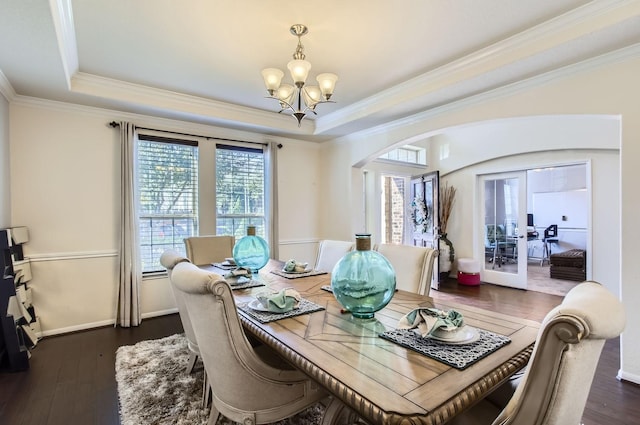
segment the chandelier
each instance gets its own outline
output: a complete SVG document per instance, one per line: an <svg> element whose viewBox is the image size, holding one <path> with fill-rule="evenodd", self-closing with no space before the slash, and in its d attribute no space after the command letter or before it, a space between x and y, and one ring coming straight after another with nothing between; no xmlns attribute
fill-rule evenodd
<svg viewBox="0 0 640 425"><path fill-rule="evenodd" d="M290 27L290 32L298 38L298 44L293 56L293 60L286 64L295 85L281 84L284 73L278 68L267 68L261 71L270 98L275 99L279 102L281 108L279 112L290 111L297 120L299 128L308 110L317 115L315 108L318 104L330 102L331 97L338 77L332 73L321 73L316 78L318 86L306 86L305 83L311 67L311 63L305 60L304 47L301 42L301 37L308 33L308 28L301 24L296 24Z"/></svg>

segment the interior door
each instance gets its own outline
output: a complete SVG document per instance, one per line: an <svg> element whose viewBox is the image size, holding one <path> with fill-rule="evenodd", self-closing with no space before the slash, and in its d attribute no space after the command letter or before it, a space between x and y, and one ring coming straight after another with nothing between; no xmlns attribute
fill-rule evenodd
<svg viewBox="0 0 640 425"><path fill-rule="evenodd" d="M479 246L482 260L481 277L482 281L526 290L527 284L527 236L526 195L526 172L512 172L483 176L479 177L479 188L481 204L478 234L480 242Z"/></svg>
<svg viewBox="0 0 640 425"><path fill-rule="evenodd" d="M410 191L411 193L409 211L409 226L412 244L416 246L422 246L439 249L439 170L419 176L412 177L410 183ZM434 289L439 289L440 281L439 262L436 258L433 268L433 275L431 286Z"/></svg>

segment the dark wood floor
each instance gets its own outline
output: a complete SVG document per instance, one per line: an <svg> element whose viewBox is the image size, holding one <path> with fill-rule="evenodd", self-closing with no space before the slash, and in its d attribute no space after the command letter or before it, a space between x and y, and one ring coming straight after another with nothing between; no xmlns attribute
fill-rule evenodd
<svg viewBox="0 0 640 425"><path fill-rule="evenodd" d="M119 425L117 393L114 373L115 351L120 345L130 345L142 340L159 338L181 332L182 328L177 314L144 320L140 327L127 329L109 327L42 339L34 351L29 371L16 373L0 373L0 425L66 425L71 424L90 425L94 424ZM615 380L619 364L619 340L607 342L598 367L583 419L584 425L640 425L640 386ZM523 291L491 285L476 287L461 286L450 280L438 291L431 291L434 298L466 303L512 315L540 321L548 311L561 302L561 297L532 291Z"/></svg>

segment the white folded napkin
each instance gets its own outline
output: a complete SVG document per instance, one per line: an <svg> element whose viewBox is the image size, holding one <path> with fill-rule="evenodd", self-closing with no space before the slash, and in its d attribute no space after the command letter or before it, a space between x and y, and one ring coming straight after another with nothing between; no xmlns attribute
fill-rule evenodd
<svg viewBox="0 0 640 425"><path fill-rule="evenodd" d="M423 337L434 334L437 330L450 331L458 329L464 325L463 315L455 310L441 310L434 308L417 308L408 313L399 320L398 329L417 329Z"/></svg>

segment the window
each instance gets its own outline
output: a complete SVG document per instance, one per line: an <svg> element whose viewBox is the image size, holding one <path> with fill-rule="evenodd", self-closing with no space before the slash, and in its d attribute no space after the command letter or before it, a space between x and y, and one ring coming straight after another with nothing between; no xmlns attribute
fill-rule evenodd
<svg viewBox="0 0 640 425"><path fill-rule="evenodd" d="M381 187L382 185L382 197L381 201L382 207L382 213L381 222L382 226L381 239L381 243L398 244L402 244L404 241L405 227L404 229L405 217L405 188L407 184L407 178L402 176L382 176Z"/></svg>
<svg viewBox="0 0 640 425"><path fill-rule="evenodd" d="M248 225L256 225L256 234L266 239L265 192L265 156L262 149L218 144L216 150L216 234L222 234L233 235L238 239L246 235L246 229Z"/></svg>
<svg viewBox="0 0 640 425"><path fill-rule="evenodd" d="M140 249L143 273L155 272L164 270L159 261L160 255L167 249L173 249L185 255L184 238L198 233L198 143L145 135L140 135L138 140L137 171L139 194L139 203L138 207L140 238Z"/></svg>
<svg viewBox="0 0 640 425"><path fill-rule="evenodd" d="M390 151L378 157L380 159L392 161L421 165L426 165L426 148L417 147L412 145L406 145Z"/></svg>

